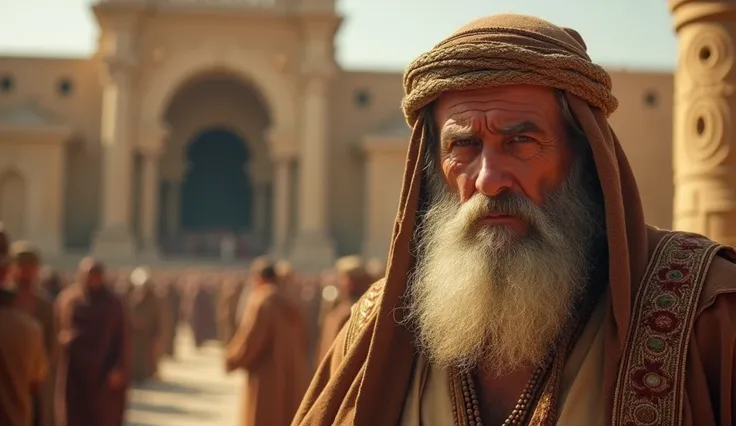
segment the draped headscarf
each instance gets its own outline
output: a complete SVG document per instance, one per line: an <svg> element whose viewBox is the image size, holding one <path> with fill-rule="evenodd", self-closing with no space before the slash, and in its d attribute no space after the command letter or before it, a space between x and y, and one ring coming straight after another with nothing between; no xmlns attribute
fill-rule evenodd
<svg viewBox="0 0 736 426"><path fill-rule="evenodd" d="M329 381L320 379L320 370L303 406L309 412L300 412L295 423L303 420L306 425L351 424L366 426L397 424L409 384L416 351L410 331L397 323L401 318L402 300L415 260L411 250L422 196L423 153L425 149L424 118L420 111L445 92L519 84L545 86L563 91L573 113L590 144L604 198L609 259L610 304L606 316L604 391L609 394L613 391L617 366L627 333L633 295L645 271L648 258L647 232L641 203L633 173L607 118L617 107L610 76L604 69L591 61L582 38L575 30L560 27L539 18L517 15L496 15L471 22L410 64L404 76L405 95L402 105L407 122L413 129L407 156L403 185L387 266L387 274L377 310L357 336ZM320 367L327 370L329 360Z"/></svg>

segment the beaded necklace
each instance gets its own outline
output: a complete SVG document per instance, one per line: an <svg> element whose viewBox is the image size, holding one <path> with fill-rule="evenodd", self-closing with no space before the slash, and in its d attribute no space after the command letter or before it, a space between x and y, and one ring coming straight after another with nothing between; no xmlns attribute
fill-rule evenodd
<svg viewBox="0 0 736 426"><path fill-rule="evenodd" d="M576 343L578 338L584 329L599 297L591 297L583 306L581 312L574 323L574 327L568 328L569 332L562 336L559 347L564 349L556 354L551 354L544 363L536 369L524 388L513 410L501 426L518 426L527 424L530 416L534 413L533 407L544 386L551 393L550 410L554 410L559 383L566 360ZM469 426L483 426L475 380L473 372L462 372L460 378L466 416ZM551 419L554 413L550 412L543 414L542 424L547 424Z"/></svg>

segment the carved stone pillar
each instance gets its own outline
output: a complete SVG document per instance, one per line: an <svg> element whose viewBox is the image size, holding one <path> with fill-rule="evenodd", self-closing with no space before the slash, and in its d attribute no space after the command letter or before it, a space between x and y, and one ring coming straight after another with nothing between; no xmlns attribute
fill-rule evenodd
<svg viewBox="0 0 736 426"><path fill-rule="evenodd" d="M181 205L180 197L181 195L181 180L168 180L167 194L166 223L166 227L167 235L172 238L178 236L180 225L179 223L181 215L180 209Z"/></svg>
<svg viewBox="0 0 736 426"><path fill-rule="evenodd" d="M141 244L144 256L157 258L159 253L158 240L159 208L160 192L160 158L163 150L165 139L169 132L165 126L154 124L142 128L139 137L138 148L142 155L141 197L139 216Z"/></svg>
<svg viewBox="0 0 736 426"><path fill-rule="evenodd" d="M100 227L93 244L95 254L102 257L129 258L135 254L134 240L131 234L131 212L133 149L130 131L131 130L133 63L125 42L115 44L115 50L104 59L102 116L101 129L101 139L103 151L101 206L101 214ZM115 35L125 40L125 34Z"/></svg>
<svg viewBox="0 0 736 426"><path fill-rule="evenodd" d="M148 256L158 256L158 246L157 242L158 230L159 194L160 181L159 178L159 160L160 152L154 151L145 151L143 155L142 167L140 216L141 232L141 240L143 252Z"/></svg>
<svg viewBox="0 0 736 426"><path fill-rule="evenodd" d="M734 70L734 37L736 33L736 1L730 0L717 2L696 0L670 0L669 5L672 11L679 43L679 54L675 80L673 165L675 174L674 228L703 234L719 242L732 245L736 244L736 157L731 148L736 107L736 74Z"/></svg>
<svg viewBox="0 0 736 426"><path fill-rule="evenodd" d="M253 180L253 224L253 230L258 239L259 244L262 248L265 242L265 238L268 233L266 227L267 227L268 203L268 196L269 182L264 180Z"/></svg>
<svg viewBox="0 0 736 426"><path fill-rule="evenodd" d="M335 249L328 225L328 216L329 124L329 86L337 69L334 60L333 36L340 22L332 20L303 22L306 56L305 61L302 65L302 126L299 165L299 191L298 228L292 254L292 262L300 267L313 268L321 268L331 265L335 257Z"/></svg>
<svg viewBox="0 0 736 426"><path fill-rule="evenodd" d="M292 210L291 199L291 185L292 177L291 170L296 154L295 144L291 136L283 133L271 132L268 137L270 142L271 156L273 160L274 179L273 184L273 224L271 254L276 257L286 257L289 252L289 234Z"/></svg>

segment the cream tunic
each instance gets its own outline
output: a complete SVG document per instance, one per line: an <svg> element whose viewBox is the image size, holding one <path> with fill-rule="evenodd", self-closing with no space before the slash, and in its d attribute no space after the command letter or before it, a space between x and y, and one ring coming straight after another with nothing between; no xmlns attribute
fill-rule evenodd
<svg viewBox="0 0 736 426"><path fill-rule="evenodd" d="M608 297L604 297L598 304L569 357L564 369L558 403L558 426L605 426L605 420L602 390L604 349L604 332L603 321ZM447 371L433 367L423 356L419 356L414 368L412 383L405 403L401 422L401 426L445 426L455 424L450 390L451 382Z"/></svg>

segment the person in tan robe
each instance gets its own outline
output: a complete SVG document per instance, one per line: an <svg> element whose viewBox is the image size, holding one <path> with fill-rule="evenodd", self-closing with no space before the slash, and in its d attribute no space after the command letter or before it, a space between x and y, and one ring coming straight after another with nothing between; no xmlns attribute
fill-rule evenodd
<svg viewBox="0 0 736 426"><path fill-rule="evenodd" d="M10 248L10 264L9 281L15 286L17 293L14 303L15 307L25 312L38 320L42 327L47 360L51 371L55 371L58 346L56 340L56 325L54 321L54 311L52 299L41 286L40 281L41 262L40 253L27 241L15 241ZM48 375L46 380L35 404L37 404L35 408L38 419L35 424L42 426L54 426L54 405L53 401L54 389L54 375Z"/></svg>
<svg viewBox="0 0 736 426"><path fill-rule="evenodd" d="M123 426L126 396L130 381L130 332L123 300L106 285L104 266L94 258L85 258L80 263L76 282L61 292L56 303L56 313L59 325L58 340L61 346L57 375L56 402L56 417L58 426Z"/></svg>
<svg viewBox="0 0 736 426"><path fill-rule="evenodd" d="M243 288L242 282L234 279L226 279L223 283L219 296L217 309L216 311L220 341L226 346L232 338L238 325L236 319L238 306Z"/></svg>
<svg viewBox="0 0 736 426"><path fill-rule="evenodd" d="M194 337L195 348L200 348L208 341L215 339L217 336L217 322L215 309L214 290L209 281L202 280L198 280L191 289L190 297L188 301L188 318Z"/></svg>
<svg viewBox="0 0 736 426"><path fill-rule="evenodd" d="M256 259L251 266L252 276L252 290L244 311L241 324L226 350L225 369L229 372L243 368L247 373L242 410L242 426L285 426L290 424L306 388L308 377L307 331L299 308L284 295L279 287L274 264L266 259Z"/></svg>
<svg viewBox="0 0 736 426"><path fill-rule="evenodd" d="M43 343L43 332L40 323L28 314L13 307L13 303L16 293L12 290L0 287L0 346L0 403L0 425L17 426L31 426L34 422L33 400L42 390L48 374L48 364Z"/></svg>
<svg viewBox="0 0 736 426"><path fill-rule="evenodd" d="M158 357L159 352L158 347L161 334L161 325L160 304L154 293L154 286L150 272L144 268L138 268L131 273L131 282L133 286L133 290L129 300L129 312L131 327L131 348L132 352L131 373L131 380L135 383L143 382L154 377L157 371Z"/></svg>
<svg viewBox="0 0 736 426"><path fill-rule="evenodd" d="M326 313L322 322L317 358L317 362L321 361L328 352L338 334L350 317L351 308L361 297L370 285L371 281L360 256L346 256L337 260L335 268L337 276L338 296L338 303L330 311Z"/></svg>
<svg viewBox="0 0 736 426"><path fill-rule="evenodd" d="M656 229L646 224L633 172L607 118L617 107L608 72L591 61L580 33L531 16L496 15L471 22L410 64L404 76L405 95L402 106L408 123L413 129L386 276L365 293L319 368L292 425L451 425L508 424L612 426L655 425L736 425L736 314L736 270L734 250L697 235Z"/></svg>
<svg viewBox="0 0 736 426"><path fill-rule="evenodd" d="M176 332L176 323L177 319L174 306L170 299L170 284L157 285L154 292L159 305L160 334L157 357L160 359L164 357L172 356L174 352L173 348Z"/></svg>
<svg viewBox="0 0 736 426"><path fill-rule="evenodd" d="M173 358L176 353L176 341L182 308L182 293L179 282L178 280L172 279L165 287L162 303L164 303L168 306L167 310L171 315L168 331L165 333L165 337L163 339L164 353L168 356Z"/></svg>

